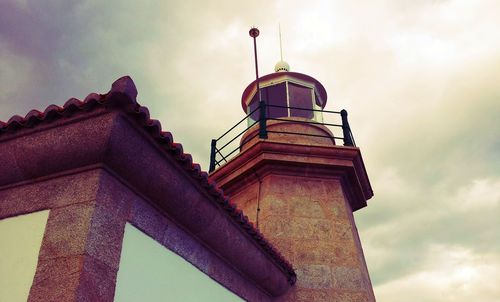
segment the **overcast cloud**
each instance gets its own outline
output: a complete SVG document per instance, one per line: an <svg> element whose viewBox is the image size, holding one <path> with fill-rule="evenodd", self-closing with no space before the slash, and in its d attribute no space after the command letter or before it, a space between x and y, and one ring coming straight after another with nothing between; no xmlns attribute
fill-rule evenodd
<svg viewBox="0 0 500 302"><path fill-rule="evenodd" d="M256 24L262 32L258 42L261 74L271 73L279 57L278 22L283 30L284 57L295 71L311 75L324 84L329 96L327 110L347 109L357 145L361 148L375 194L368 206L355 214L376 295L378 301L498 301L500 297L500 38L500 1L488 1L260 1L20 1L2 0L0 4L0 121L16 114L25 115L31 108L42 109L53 103L61 105L72 96L82 99L90 92L107 93L112 82L123 75L131 75L139 91L139 99L186 150L207 169L209 142L244 116L240 104L241 92L254 77L252 47L247 29Z"/></svg>

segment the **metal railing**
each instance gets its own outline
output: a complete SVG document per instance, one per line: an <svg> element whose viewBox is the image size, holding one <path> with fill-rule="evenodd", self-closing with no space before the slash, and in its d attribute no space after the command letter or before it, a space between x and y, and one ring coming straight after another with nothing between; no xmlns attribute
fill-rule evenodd
<svg viewBox="0 0 500 302"><path fill-rule="evenodd" d="M346 110L336 111L303 108L290 106L268 105L262 100L258 106L218 138L211 141L211 147L209 173L213 171L218 167L227 162L232 155L243 147L247 143L257 136L261 139L268 139L268 133L272 133L294 135L326 138L343 140L344 146L355 146L355 142L348 121ZM335 136L282 131L267 130L267 120L274 121L283 121L325 126L342 130L342 136ZM277 118L267 117L266 108L283 108L289 110L299 110L311 112L320 112L323 114L340 115L341 123L328 123L311 120L292 120L284 118ZM242 144L236 144L236 140L257 123L259 124L259 131L255 134L245 140ZM259 110L259 119L255 121L250 117ZM251 122L247 127L241 130L241 126L249 118ZM238 131L236 135L228 138L226 137L233 132ZM217 148L218 143L223 145ZM237 146L234 148L235 143Z"/></svg>

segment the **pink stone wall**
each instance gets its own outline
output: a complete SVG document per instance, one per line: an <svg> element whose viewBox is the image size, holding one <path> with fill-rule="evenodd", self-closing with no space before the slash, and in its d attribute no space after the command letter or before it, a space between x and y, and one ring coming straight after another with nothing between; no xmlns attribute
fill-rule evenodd
<svg viewBox="0 0 500 302"><path fill-rule="evenodd" d="M29 301L112 301L121 247L121 240L124 223L114 215L119 208L115 207L111 213L102 211L103 207L109 206L110 200L103 197L98 189L102 187L102 172L98 170L89 170L78 173L62 175L52 178L39 179L33 182L4 187L0 191L0 219L50 208L49 215L39 255L38 264L30 292Z"/></svg>
<svg viewBox="0 0 500 302"><path fill-rule="evenodd" d="M49 216L42 243L36 272L29 295L29 301L113 301L116 279L119 263L125 223L129 222L167 248L178 254L227 288L248 301L271 301L268 295L244 277L223 259L209 249L201 242L128 186L103 169L94 169L43 179L34 182L0 188L0 219L50 208Z"/></svg>
<svg viewBox="0 0 500 302"><path fill-rule="evenodd" d="M309 145L323 145L330 146L335 145L335 141L333 137L333 133L325 126L317 124L313 124L299 123L302 122L310 122L310 120L305 118L291 117L286 118L281 118L289 121L277 121L271 120L267 122L268 137L268 141L278 141L296 144ZM243 135L240 141L240 145L245 144L241 148L242 152L259 141L258 133L259 131L259 124L257 123ZM285 132L298 133L303 135L283 133L278 132ZM307 136L303 134L314 135L312 136Z"/></svg>
<svg viewBox="0 0 500 302"><path fill-rule="evenodd" d="M259 228L263 233L294 266L297 273L297 282L294 288L279 301L374 301L372 289L351 209L346 199L339 179L290 176L270 173L262 180L259 220ZM242 190L231 197L255 223L258 186L259 182L255 181Z"/></svg>

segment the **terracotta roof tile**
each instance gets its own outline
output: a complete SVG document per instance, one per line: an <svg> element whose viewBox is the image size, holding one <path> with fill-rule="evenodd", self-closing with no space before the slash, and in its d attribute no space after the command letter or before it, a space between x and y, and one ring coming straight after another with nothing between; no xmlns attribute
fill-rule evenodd
<svg viewBox="0 0 500 302"><path fill-rule="evenodd" d="M89 94L83 101L73 98L69 99L62 107L55 105L48 106L43 112L32 110L24 117L16 115L12 117L6 122L0 121L0 136L5 133L14 132L24 128L30 128L51 120L68 117L83 111L90 111L95 108L104 106L109 108L118 107L137 120L152 137L170 153L189 174L193 178L197 180L217 204L263 248L287 274L289 282L293 285L296 280L296 275L291 264L266 240L262 234L235 204L231 202L215 182L209 180L206 172L202 171L199 164L194 163L190 154L184 153L182 145L174 142L171 132L162 131L161 122L150 118L149 110L136 102L137 91L131 77L125 76L114 82L111 91L103 95L93 93Z"/></svg>

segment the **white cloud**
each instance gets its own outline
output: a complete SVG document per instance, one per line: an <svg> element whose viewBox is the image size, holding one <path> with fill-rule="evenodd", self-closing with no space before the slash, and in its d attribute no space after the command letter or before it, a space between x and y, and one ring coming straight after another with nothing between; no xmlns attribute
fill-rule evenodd
<svg viewBox="0 0 500 302"><path fill-rule="evenodd" d="M375 287L375 293L378 300L386 302L412 301L441 302L466 302L473 301L490 302L497 301L500 296L500 287L498 287L498 281L500 277L500 258L497 254L489 255L477 255L462 247L437 245L429 248L426 255L427 261L424 267L410 274Z"/></svg>
<svg viewBox="0 0 500 302"><path fill-rule="evenodd" d="M460 188L455 196L449 200L450 205L459 207L463 211L475 209L481 211L497 210L500 206L500 179L475 179L470 184L465 187Z"/></svg>

